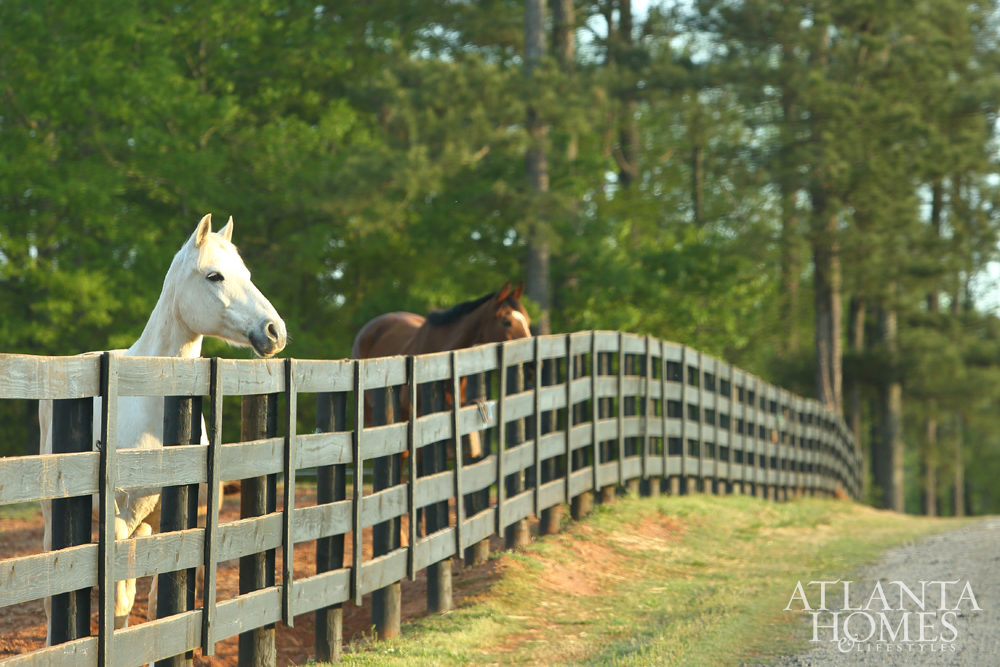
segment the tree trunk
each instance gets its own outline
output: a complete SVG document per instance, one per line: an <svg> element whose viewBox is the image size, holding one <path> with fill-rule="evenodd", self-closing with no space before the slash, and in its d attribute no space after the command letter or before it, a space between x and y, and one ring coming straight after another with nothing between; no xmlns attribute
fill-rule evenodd
<svg viewBox="0 0 1000 667"><path fill-rule="evenodd" d="M576 20L573 0L549 0L549 5L552 16L552 53L557 60L569 87L574 86L575 56L575 32ZM573 252L562 258L567 268L565 273L557 279L550 307L558 310L564 308L569 295L578 289L579 281L580 259L578 253ZM579 143L576 131L570 130L566 139L565 158L569 173L575 175L573 163L577 160L579 152ZM565 210L560 211L560 215L565 215L571 222L577 236L582 235L583 231L580 227L578 202L570 199Z"/></svg>
<svg viewBox="0 0 1000 667"><path fill-rule="evenodd" d="M837 234L837 215L828 209L825 195L814 193L813 198L817 227L813 242L816 319L816 375L817 399L826 407L838 415L842 415L842 344L841 335L842 319L841 272Z"/></svg>
<svg viewBox="0 0 1000 667"><path fill-rule="evenodd" d="M621 190L628 190L639 177L638 157L639 151L639 134L637 122L637 103L632 92L628 91L622 95L622 115L619 125L619 140L620 152L618 156L619 173L618 182ZM613 47L624 53L632 49L633 43L633 19L630 0L619 0L619 22L616 41L612 40ZM624 63L619 58L613 60L621 66L628 66L628 60ZM609 24L609 36L612 28Z"/></svg>
<svg viewBox="0 0 1000 667"><path fill-rule="evenodd" d="M863 421L862 381L857 370L850 376L850 384L848 398L848 424L855 440L862 451L862 497L867 498L870 491L869 459L867 455L868 447L864 446L865 440L862 433ZM857 360L864 349L865 317L866 307L865 300L856 296L851 298L849 309L849 347Z"/></svg>
<svg viewBox="0 0 1000 667"><path fill-rule="evenodd" d="M778 176L781 200L781 211L780 274L781 278L780 311L781 325L786 336L786 350L791 355L797 355L800 347L799 330L799 304L800 278L802 269L800 220L797 211L797 200L801 184L798 174L787 149L782 150ZM796 140L794 132L786 128L795 127L796 119L790 91L786 89L782 96L783 121L782 126L782 147L791 146ZM783 49L783 60L792 60L787 49Z"/></svg>
<svg viewBox="0 0 1000 667"><path fill-rule="evenodd" d="M959 414L958 418L955 438L954 443L954 516L959 517L965 516L967 510L965 500L966 496L965 491L963 444L964 436L964 428L962 416Z"/></svg>
<svg viewBox="0 0 1000 667"><path fill-rule="evenodd" d="M923 479L923 511L926 516L937 516L937 469L936 452L938 445L938 431L937 420L933 417L928 417L925 426L925 441L922 453ZM933 401L930 409L933 410Z"/></svg>
<svg viewBox="0 0 1000 667"><path fill-rule="evenodd" d="M547 147L548 129L529 99L526 124L529 137L529 145L526 155L526 170L529 191L537 197L533 205L533 219L528 230L526 249L525 292L539 307L540 313L535 322L536 334L551 334L550 313L550 243L542 195L549 191L549 179L547 157ZM527 77L531 78L545 50L544 7L542 0L525 0L525 47L524 70Z"/></svg>
<svg viewBox="0 0 1000 667"><path fill-rule="evenodd" d="M925 441L921 449L923 511L926 516L938 516L937 499L937 480L939 440L938 435L938 422L936 416L937 401L931 398L928 402L928 416L925 422ZM935 238L940 238L942 214L944 203L942 181L938 179L932 182L930 221ZM937 314L940 309L939 293L936 287L927 292L926 305L929 314Z"/></svg>
<svg viewBox="0 0 1000 667"><path fill-rule="evenodd" d="M885 306L880 314L880 334L885 351L890 361L890 367L879 386L881 419L880 438L873 445L875 482L881 492L880 506L900 512L904 511L903 478L902 401L901 385L896 367L896 355L898 347L898 334L897 315L893 306Z"/></svg>

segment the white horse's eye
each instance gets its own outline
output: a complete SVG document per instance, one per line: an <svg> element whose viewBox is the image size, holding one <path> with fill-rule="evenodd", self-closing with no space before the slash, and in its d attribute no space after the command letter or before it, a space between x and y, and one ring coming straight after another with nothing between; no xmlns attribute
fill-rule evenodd
<svg viewBox="0 0 1000 667"><path fill-rule="evenodd" d="M215 282L220 282L224 280L224 276L218 272L214 271L207 274L206 278L210 281Z"/></svg>

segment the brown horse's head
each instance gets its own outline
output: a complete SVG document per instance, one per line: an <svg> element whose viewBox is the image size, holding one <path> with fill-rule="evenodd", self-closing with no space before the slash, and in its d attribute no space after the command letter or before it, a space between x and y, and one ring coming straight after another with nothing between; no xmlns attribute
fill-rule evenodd
<svg viewBox="0 0 1000 667"><path fill-rule="evenodd" d="M484 342L499 342L527 337L531 337L530 326L530 317L519 300L523 292L523 283L519 284L512 292L508 283L489 300L490 307L484 316L482 324L484 331Z"/></svg>
<svg viewBox="0 0 1000 667"><path fill-rule="evenodd" d="M529 315L518 300L523 292L523 284L512 291L508 282L497 292L458 305L444 311L434 311L427 316L426 325L419 330L414 338L419 342L414 348L417 353L463 348L486 343L500 342L531 336Z"/></svg>

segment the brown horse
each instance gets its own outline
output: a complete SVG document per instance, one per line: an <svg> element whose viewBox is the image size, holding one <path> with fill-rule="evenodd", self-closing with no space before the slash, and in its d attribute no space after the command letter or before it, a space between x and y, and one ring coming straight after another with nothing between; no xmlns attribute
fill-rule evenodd
<svg viewBox="0 0 1000 667"><path fill-rule="evenodd" d="M352 357L360 359L386 356L424 354L464 348L486 343L506 341L530 336L530 318L519 300L523 292L523 283L511 291L509 281L498 291L457 305L447 310L432 312L426 317L406 312L394 312L381 315L366 323L355 338L352 349ZM409 417L409 398L404 389L400 398L400 413L397 418L404 420ZM482 453L478 437L472 437L469 454L475 458ZM371 414L371 402L366 395L366 414ZM464 379L461 388L464 402Z"/></svg>

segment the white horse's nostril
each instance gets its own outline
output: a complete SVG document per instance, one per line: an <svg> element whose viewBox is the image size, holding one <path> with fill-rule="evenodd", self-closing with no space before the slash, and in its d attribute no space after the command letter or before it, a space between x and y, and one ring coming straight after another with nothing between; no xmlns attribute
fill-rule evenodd
<svg viewBox="0 0 1000 667"><path fill-rule="evenodd" d="M269 322L266 327L266 333L271 341L277 341L279 337L276 325L272 322Z"/></svg>

